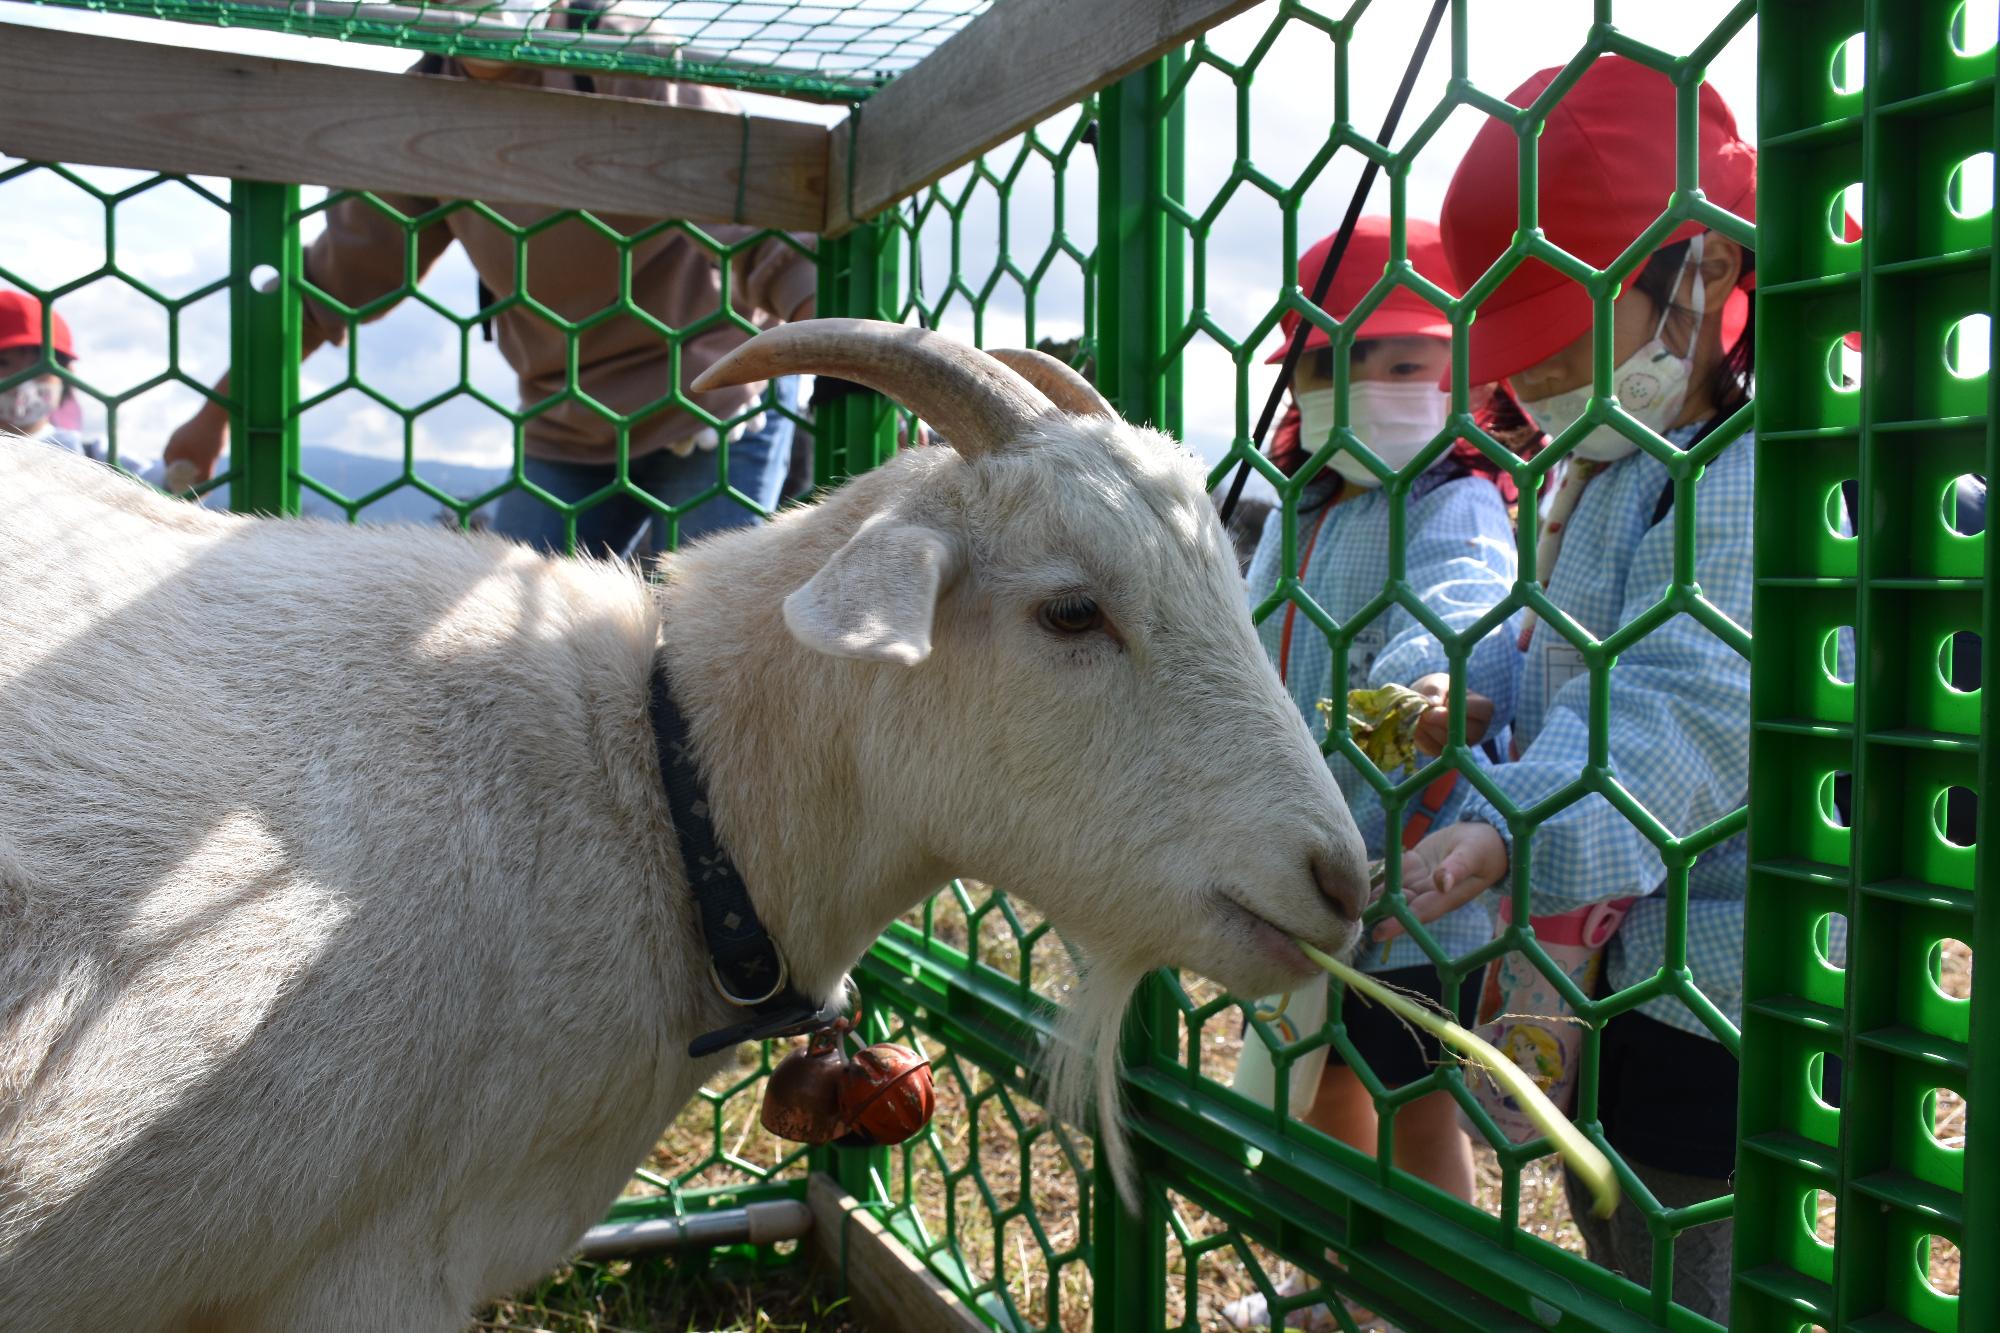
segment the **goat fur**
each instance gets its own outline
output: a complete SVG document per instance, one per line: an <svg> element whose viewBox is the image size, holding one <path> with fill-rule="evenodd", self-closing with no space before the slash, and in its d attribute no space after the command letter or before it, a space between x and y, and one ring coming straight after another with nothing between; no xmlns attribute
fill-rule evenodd
<svg viewBox="0 0 2000 1333"><path fill-rule="evenodd" d="M670 557L660 586L623 564L545 557L490 535L243 518L172 501L105 467L27 442L0 440L0 1312L7 1327L221 1332L460 1328L479 1304L534 1282L599 1218L666 1125L724 1057L690 1061L686 1041L732 1016L714 995L660 785L646 708L649 672L663 653L699 753L719 831L803 990L826 996L884 925L954 873L997 882L1033 901L1113 979L1084 1025L1110 1060L1125 988L1151 965L1189 965L1247 994L1297 983L1242 911L1332 949L1353 937L1302 869L1315 853L1365 877L1360 842L1314 745L1255 644L1228 542L1201 493L1199 469L1168 439L1119 423L1051 418L1039 439L970 463L945 447L907 452L820 503ZM1035 599L1069 586L1092 589L1119 632L1060 642L1034 623ZM838 599L805 591L839 556L856 564ZM896 586L871 604L868 579Z"/></svg>

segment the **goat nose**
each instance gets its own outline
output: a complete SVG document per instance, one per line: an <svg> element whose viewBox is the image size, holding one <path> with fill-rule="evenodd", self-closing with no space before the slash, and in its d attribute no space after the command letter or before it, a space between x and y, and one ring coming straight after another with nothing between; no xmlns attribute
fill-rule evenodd
<svg viewBox="0 0 2000 1333"><path fill-rule="evenodd" d="M1346 860L1325 849L1313 851L1309 859L1311 875L1320 893L1339 915L1351 922L1358 922L1366 903L1367 884L1348 869Z"/></svg>

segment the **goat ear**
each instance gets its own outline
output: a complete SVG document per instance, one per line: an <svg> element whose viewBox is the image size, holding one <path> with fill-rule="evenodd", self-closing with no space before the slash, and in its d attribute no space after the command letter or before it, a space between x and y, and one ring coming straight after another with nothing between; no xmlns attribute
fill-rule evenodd
<svg viewBox="0 0 2000 1333"><path fill-rule="evenodd" d="M783 605L784 620L794 637L806 646L829 655L912 666L925 661L931 652L932 625L939 596L957 572L956 548L944 535L930 528L879 516L866 522L808 582L788 596Z"/></svg>

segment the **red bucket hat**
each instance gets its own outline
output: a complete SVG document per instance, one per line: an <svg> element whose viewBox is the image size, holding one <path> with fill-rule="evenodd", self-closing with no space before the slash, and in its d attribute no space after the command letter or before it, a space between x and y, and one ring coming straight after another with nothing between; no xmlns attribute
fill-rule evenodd
<svg viewBox="0 0 2000 1333"><path fill-rule="evenodd" d="M1384 274L1390 260L1390 217L1370 216L1360 218L1328 290L1322 309L1342 321ZM1371 312L1355 335L1360 339L1419 335L1449 340L1452 328L1444 314L1407 288L1397 287ZM1406 250L1416 272L1454 295L1458 293L1437 224L1428 221L1405 219ZM1310 297L1338 233L1323 238L1300 257L1297 285ZM1279 364L1302 317L1289 309L1280 317L1284 340L1265 364ZM1304 345L1306 352L1330 346L1329 333L1312 324Z"/></svg>
<svg viewBox="0 0 2000 1333"><path fill-rule="evenodd" d="M1539 139L1539 223L1552 243L1597 268L1607 266L1665 210L1675 183L1675 87L1667 76L1620 55L1596 60L1551 110ZM1523 262L1481 304L1470 326L1470 382L1496 381L1535 365L1587 333L1591 325L1591 305L1584 288L1537 260ZM1440 225L1451 269L1471 283L1508 249L1518 222L1517 137L1510 126L1488 119L1457 169L1444 200ZM1710 202L1749 220L1755 217L1755 149L1740 136L1731 110L1710 84L1699 87L1699 185ZM1551 67L1532 76L1506 99L1516 106L1528 106L1562 71ZM1662 246L1702 233L1702 224L1689 220L1662 242Z"/></svg>
<svg viewBox="0 0 2000 1333"><path fill-rule="evenodd" d="M0 291L0 351L20 347L40 347L42 343L42 303L25 292L8 289ZM66 359L75 359L70 328L60 314L52 313L50 330L53 352Z"/></svg>

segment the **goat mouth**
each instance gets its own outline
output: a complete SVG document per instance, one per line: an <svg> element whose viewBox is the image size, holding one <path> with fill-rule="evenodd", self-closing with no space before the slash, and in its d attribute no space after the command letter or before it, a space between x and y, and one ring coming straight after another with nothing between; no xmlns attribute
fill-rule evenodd
<svg viewBox="0 0 2000 1333"><path fill-rule="evenodd" d="M1243 922L1258 952L1271 962L1302 976L1313 974L1317 969L1289 933L1243 903L1231 894L1224 893L1220 895L1226 911Z"/></svg>

